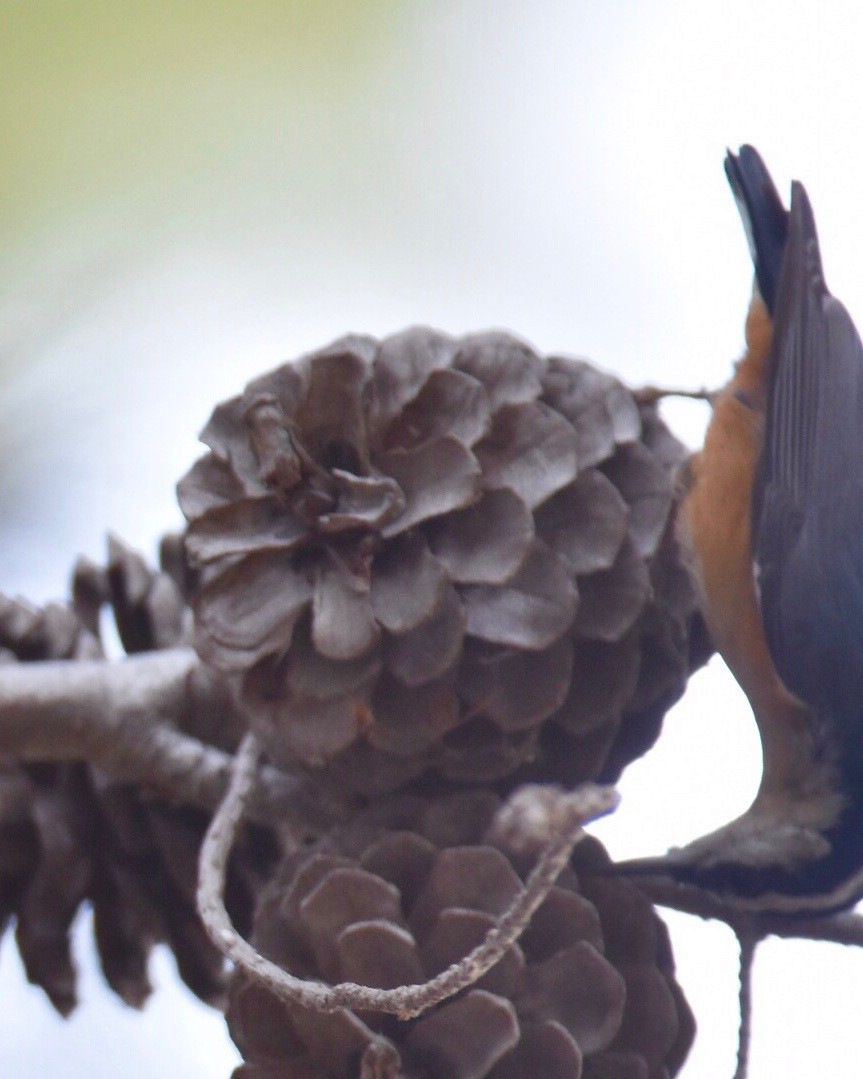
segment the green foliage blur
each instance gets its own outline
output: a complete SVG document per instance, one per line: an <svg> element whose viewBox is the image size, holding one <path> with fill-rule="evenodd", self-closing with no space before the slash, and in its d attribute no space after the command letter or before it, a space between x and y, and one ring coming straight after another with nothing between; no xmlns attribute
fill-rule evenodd
<svg viewBox="0 0 863 1079"><path fill-rule="evenodd" d="M351 131L368 77L404 7L392 0L318 3L313 0L190 0L124 4L111 0L0 0L0 327L0 377L7 380L38 351L34 343L110 270L113 259L134 259L135 248L195 215L215 218L229 228L232 209L266 201L283 184L293 156L302 155L313 133L319 140L322 128L334 142ZM310 188L321 179L312 166L303 170Z"/></svg>
<svg viewBox="0 0 863 1079"><path fill-rule="evenodd" d="M118 4L116 0L18 3L5 0L0 11L0 233L14 242L45 218L70 213L121 188L165 194L191 172L198 172L231 150L237 139L247 143L250 128L275 109L290 119L292 92L301 84L335 100L350 92L353 80L373 56L381 35L400 8L395 2L317 3L312 0L253 0L240 4L226 0Z"/></svg>

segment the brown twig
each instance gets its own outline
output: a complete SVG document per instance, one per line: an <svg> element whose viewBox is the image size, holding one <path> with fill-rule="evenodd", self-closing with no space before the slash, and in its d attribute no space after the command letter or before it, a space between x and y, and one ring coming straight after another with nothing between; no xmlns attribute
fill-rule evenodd
<svg viewBox="0 0 863 1079"><path fill-rule="evenodd" d="M246 736L237 755L236 768L227 795L214 816L200 852L197 901L199 914L213 942L237 966L280 998L317 1011L328 1012L343 1008L385 1012L406 1020L416 1016L479 980L520 936L571 856L572 849L582 836L582 824L614 809L619 796L611 789L588 784L572 793L556 792L556 798L540 808L561 825L525 883L525 887L476 949L428 982L384 990L347 982L332 986L295 977L258 953L233 927L223 901L228 859L248 799L255 784L260 748L254 735Z"/></svg>
<svg viewBox="0 0 863 1079"><path fill-rule="evenodd" d="M761 938L771 936L811 940L863 947L863 916L850 911L814 916L741 910L732 897L724 898L716 894L658 877L643 877L634 882L653 903L707 920L719 920L728 924L737 935L748 934Z"/></svg>
<svg viewBox="0 0 863 1079"><path fill-rule="evenodd" d="M0 666L0 756L23 762L83 760L114 778L153 788L175 800L214 809L225 796L233 765L233 756L182 732L177 726L193 707L206 707L211 693L213 706L224 707L224 691L204 671L191 648L147 652L118 661L51 661ZM263 824L285 819L311 831L324 831L340 818L340 805L322 798L319 787L270 767L262 768L248 812L251 818Z"/></svg>
<svg viewBox="0 0 863 1079"><path fill-rule="evenodd" d="M740 944L739 1006L740 1022L737 1063L734 1079L745 1079L748 1075L752 1009L752 972L757 945L768 936L803 939L863 947L863 916L850 911L822 915L778 913L742 909L733 896L724 897L701 889L658 876L639 878L636 883L641 891L655 904L706 919L723 921L733 930Z"/></svg>
<svg viewBox="0 0 863 1079"><path fill-rule="evenodd" d="M762 938L756 934L743 930L738 935L740 951L739 986L739 1009L740 1023L738 1039L738 1049L736 1070L733 1079L747 1079L751 1033L752 1001L752 973L756 949Z"/></svg>
<svg viewBox="0 0 863 1079"><path fill-rule="evenodd" d="M704 401L712 403L717 391L711 391L704 387L695 390L661 387L647 385L633 391L633 396L639 405L653 405L667 397L679 397Z"/></svg>

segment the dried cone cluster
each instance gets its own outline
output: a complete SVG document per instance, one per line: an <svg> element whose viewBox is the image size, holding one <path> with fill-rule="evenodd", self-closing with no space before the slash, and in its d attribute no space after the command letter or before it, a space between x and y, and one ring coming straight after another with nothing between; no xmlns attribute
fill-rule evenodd
<svg viewBox="0 0 863 1079"><path fill-rule="evenodd" d="M201 437L210 450L179 483L179 501L188 520L186 548L195 579L196 646L204 660L230 676L244 711L276 762L316 770L324 781L371 796L393 791L426 774L461 783L516 782L528 776L573 783L593 777L612 778L655 739L664 710L681 694L689 670L694 597L668 528L673 498L672 468L683 452L652 412L642 412L623 384L579 361L542 357L513 336L493 332L459 339L416 328L381 341L351 336L262 377L215 410Z"/></svg>
<svg viewBox="0 0 863 1079"><path fill-rule="evenodd" d="M215 410L201 437L210 449L181 481L177 492L188 523L182 543L165 542L161 573L114 540L106 567L78 565L71 606L38 610L0 599L0 658L13 662L103 656L103 614L110 607L125 653L196 644L202 680L222 676L231 698L188 709L184 732L230 752L250 725L277 765L358 798L357 816L309 848L295 840L276 871L275 835L247 825L233 855L226 898L232 918L264 954L299 977L388 988L424 981L470 952L520 892L532 864L494 824L501 798L526 782L575 784L588 779L612 780L656 738L664 714L706 654L692 587L673 536L674 472L684 453L651 408L642 408L620 382L577 360L544 357L503 332L456 339L417 328L382 341L352 336L263 376ZM676 981L665 927L632 886L611 876L599 844L585 840L517 944L475 985L406 1023L378 1013L315 1013L283 1004L239 973L232 981L228 1022L246 1061L237 1076L298 1079L579 1079L657 1079L677 1073L692 1039L693 1023ZM76 999L67 931L78 908L89 900L105 977L125 1001L139 1005L148 993L147 956L153 942L169 942L186 983L203 999L220 1001L224 965L194 913L196 859L207 816L112 780L84 765L19 766L0 766L0 918L14 917L27 972L65 1013Z"/></svg>
<svg viewBox="0 0 863 1079"><path fill-rule="evenodd" d="M675 979L666 930L649 905L629 883L595 874L608 863L598 843L586 839L518 942L479 983L417 1019L405 1022L375 1014L315 1013L277 1001L251 981L235 977L228 1013L232 1033L247 1060L234 1076L289 1079L376 1077L391 1079L515 1079L521 1077L648 1079L675 1074L687 1053L695 1026ZM313 851L290 857L262 896L252 940L265 955L296 974L333 983L347 980L383 988L419 982L444 970L478 944L520 890L528 866L496 839L493 818L499 802L485 791L440 798L400 797L378 806Z"/></svg>
<svg viewBox="0 0 863 1079"><path fill-rule="evenodd" d="M29 980L43 988L58 1011L66 1015L76 1004L76 980L69 939L70 925L83 904L92 904L96 943L106 980L126 1003L140 1007L150 991L146 968L153 944L164 941L172 948L183 980L202 999L217 1003L224 991L224 962L201 928L193 905L197 853L208 818L203 812L142 795L135 787L114 781L82 763L18 765L0 763L0 926L15 918L17 942ZM52 659L95 659L105 655L100 630L102 607L109 605L126 653L174 646L189 639L191 615L170 577L150 570L141 558L118 541L110 541L107 568L80 562L73 578L73 606L53 604L41 609L0 596L0 662L36 662ZM248 926L261 871L268 866L268 843L242 843L232 871L229 901L238 924ZM189 733L226 748L233 748L238 734L228 709L189 717Z"/></svg>
<svg viewBox="0 0 863 1079"><path fill-rule="evenodd" d="M215 410L201 437L210 449L179 483L197 648L206 663L224 673L246 718L276 762L367 798L365 811L311 849L288 854L260 900L252 940L264 954L298 977L387 988L424 981L466 955L518 894L529 868L492 826L501 795L521 784L611 779L654 741L666 709L681 694L690 670L703 660L693 590L673 537L674 472L684 452L657 417L614 379L577 360L544 357L502 332L455 339L417 328L382 341L352 336L263 376ZM607 859L597 844L585 842L517 945L477 984L408 1023L377 1013L318 1013L282 1003L244 975L234 976L228 1022L246 1061L237 1076L350 1079L512 1079L528 1075L657 1078L676 1073L692 1040L692 1018L676 984L665 927L633 887L606 874Z"/></svg>

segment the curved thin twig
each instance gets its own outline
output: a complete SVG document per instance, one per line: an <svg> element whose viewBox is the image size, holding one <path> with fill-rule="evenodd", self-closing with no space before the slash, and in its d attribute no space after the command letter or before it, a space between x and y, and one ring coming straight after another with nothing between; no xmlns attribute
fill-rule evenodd
<svg viewBox="0 0 863 1079"><path fill-rule="evenodd" d="M413 1018L479 980L520 936L571 856L572 849L582 836L582 824L614 809L618 797L612 789L589 785L569 794L560 793L554 807L555 819L562 822L558 833L547 846L520 893L480 945L461 960L427 982L385 990L345 982L334 986L294 977L256 951L233 927L223 901L228 859L244 810L245 803L253 789L260 751L256 737L250 734L244 740L237 755L235 772L225 798L214 817L200 850L197 908L206 930L218 948L250 977L262 983L279 998L315 1010L328 1012L343 1008L385 1012L403 1019Z"/></svg>

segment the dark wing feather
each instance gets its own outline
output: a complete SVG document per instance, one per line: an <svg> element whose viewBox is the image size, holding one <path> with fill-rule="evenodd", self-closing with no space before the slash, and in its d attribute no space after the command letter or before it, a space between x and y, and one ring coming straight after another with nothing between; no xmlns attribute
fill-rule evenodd
<svg viewBox="0 0 863 1079"><path fill-rule="evenodd" d="M843 747L863 758L863 567L863 346L847 311L825 288L812 209L802 186L794 183L786 249L776 298L764 445L753 501L753 538L765 632L776 668L788 688L838 728Z"/></svg>
<svg viewBox="0 0 863 1079"><path fill-rule="evenodd" d="M725 161L725 171L739 209L755 270L759 290L769 312L773 313L788 227L788 215L762 158L752 146L743 145L736 156L728 151Z"/></svg>

